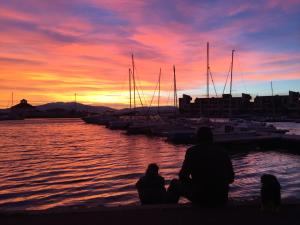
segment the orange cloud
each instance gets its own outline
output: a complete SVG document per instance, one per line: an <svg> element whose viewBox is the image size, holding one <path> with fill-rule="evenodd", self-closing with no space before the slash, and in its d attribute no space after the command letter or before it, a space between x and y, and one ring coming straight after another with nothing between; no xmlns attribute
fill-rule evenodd
<svg viewBox="0 0 300 225"><path fill-rule="evenodd" d="M77 0L72 3L63 0L53 3L44 1L40 2L29 0L26 4L18 1L6 2L0 10L0 80L0 107L6 107L11 91L14 91L19 98L27 98L35 104L51 101L73 101L75 91L81 101L96 104L109 104L118 105L128 103L128 69L131 65L131 53L135 53L136 72L137 82L146 102L150 102L157 83L159 69L162 68L162 98L166 105L170 99L173 82L172 66L176 64L177 86L181 94L194 89L193 94L200 95L204 93L206 81L206 42L210 41L210 66L218 89L224 85L231 59L231 50L236 49L234 68L234 83L242 81L261 82L271 80L300 80L299 47L292 48L299 42L299 23L294 20L297 1L289 1L286 5L279 1L268 1L264 4L230 4L190 1L175 1L171 4L167 1L105 1L89 0L85 2ZM280 25L289 35L283 36L276 27ZM282 17L289 11L289 16Z"/></svg>

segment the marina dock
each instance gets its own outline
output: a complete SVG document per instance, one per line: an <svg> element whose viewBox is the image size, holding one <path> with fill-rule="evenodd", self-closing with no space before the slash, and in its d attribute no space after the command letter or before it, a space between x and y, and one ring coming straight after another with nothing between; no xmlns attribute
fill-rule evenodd
<svg viewBox="0 0 300 225"><path fill-rule="evenodd" d="M214 141L219 144L230 150L232 149L241 151L256 150L285 150L292 151L295 153L300 153L298 146L300 146L300 135L285 134L290 130L278 129L273 125L260 122L241 120L237 119L236 121L226 122L220 122L200 121L190 120L186 118L170 118L159 121L153 121L143 118L138 120L134 120L134 117L122 118L108 116L100 117L88 118L82 118L87 123L105 125L108 129L117 130L124 130L124 134L137 135L144 135L152 137L158 136L173 144L184 144L189 145L197 143L196 136L196 129L202 126L207 126L212 128L214 135Z"/></svg>
<svg viewBox="0 0 300 225"><path fill-rule="evenodd" d="M251 151L256 150L263 151L272 150L276 151L278 150L283 151L285 150L296 154L300 154L300 148L299 150L300 142L300 136L298 135L275 134L255 135L244 135L231 135L220 137L215 137L215 143L220 145L224 147L228 150L233 150L234 152L239 151ZM172 143L177 144L196 144L195 138L187 138L185 139L177 139L171 140Z"/></svg>
<svg viewBox="0 0 300 225"><path fill-rule="evenodd" d="M300 154L300 149L298 148L300 145L300 136L298 135L276 134L271 135L254 136L250 136L242 137L244 136L236 137L232 137L220 139L217 139L216 142L217 143L229 149L235 149L243 147L244 149L261 150L285 150Z"/></svg>

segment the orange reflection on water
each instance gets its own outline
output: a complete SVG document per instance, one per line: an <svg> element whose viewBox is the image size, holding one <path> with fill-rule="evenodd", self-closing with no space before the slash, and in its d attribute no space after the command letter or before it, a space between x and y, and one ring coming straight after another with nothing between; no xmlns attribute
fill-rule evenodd
<svg viewBox="0 0 300 225"><path fill-rule="evenodd" d="M110 206L124 204L135 204L139 201L135 188L136 181L144 172L148 164L154 162L159 164L161 174L166 178L167 183L178 174L187 147L170 145L159 138L150 138L143 136L129 136L120 131L112 131L101 126L84 124L80 119L37 119L32 120L0 122L0 138L1 142L0 153L0 209L45 209L64 205L90 206L101 205ZM283 197L299 198L300 179L300 156L271 152L253 152L251 153L234 155L233 160L236 177L235 182L232 186L230 196L234 198L250 198L259 194L259 178L262 173L272 173L277 175L283 186Z"/></svg>

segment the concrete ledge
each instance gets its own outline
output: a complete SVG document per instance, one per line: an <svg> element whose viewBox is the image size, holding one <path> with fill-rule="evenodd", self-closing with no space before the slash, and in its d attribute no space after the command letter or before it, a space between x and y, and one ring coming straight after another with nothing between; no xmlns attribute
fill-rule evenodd
<svg viewBox="0 0 300 225"><path fill-rule="evenodd" d="M38 225L58 224L71 225L84 224L88 225L97 224L138 224L145 225L149 224L153 225L166 224L210 224L251 225L261 224L265 225L270 224L274 225L281 224L288 224L295 225L300 224L299 216L300 212L300 204L289 204L283 205L280 211L274 214L262 212L258 204L242 204L232 205L222 208L214 208L196 207L189 204L184 205L166 205L144 206L128 206L109 208L102 207L98 208L82 209L75 209L71 210L67 208L58 210L37 211L0 214L0 225L15 224Z"/></svg>

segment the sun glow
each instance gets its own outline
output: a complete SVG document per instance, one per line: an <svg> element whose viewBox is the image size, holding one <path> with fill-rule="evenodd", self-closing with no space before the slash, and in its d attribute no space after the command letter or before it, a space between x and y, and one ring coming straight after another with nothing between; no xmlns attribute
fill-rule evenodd
<svg viewBox="0 0 300 225"><path fill-rule="evenodd" d="M231 49L236 49L234 65L234 83L233 92L240 95L243 89L236 88L242 73L249 94L265 93L265 87L269 87L270 80L274 81L277 94L285 94L290 90L299 91L300 83L299 25L300 1L266 1L260 4L236 3L230 1L225 5L220 2L202 1L184 1L174 0L171 7L162 2L144 1L126 1L116 0L111 3L107 1L81 0L70 3L66 0L62 0L55 4L45 1L26 1L1 1L0 19L0 108L7 107L12 92L14 92L16 101L23 98L28 99L33 105L57 101L74 101L74 93L78 93L78 101L94 104L129 104L128 83L128 69L132 68L131 61L131 53L135 55L137 85L142 99L146 106L151 100L157 83L159 69L162 68L161 88L162 92L162 102L168 103L167 99L172 88L172 66L176 64L177 88L183 93L201 96L205 94L206 54L206 42L210 41L210 64L216 86L224 86L229 65ZM157 17L151 17L154 10ZM64 19L60 19L58 15L63 15ZM46 13L41 13L46 8L48 9ZM137 102L141 102L137 94ZM282 32L278 27L285 28Z"/></svg>

